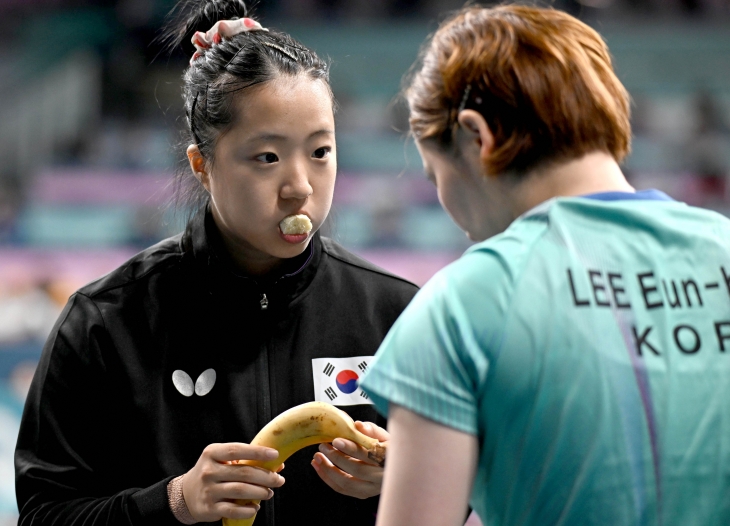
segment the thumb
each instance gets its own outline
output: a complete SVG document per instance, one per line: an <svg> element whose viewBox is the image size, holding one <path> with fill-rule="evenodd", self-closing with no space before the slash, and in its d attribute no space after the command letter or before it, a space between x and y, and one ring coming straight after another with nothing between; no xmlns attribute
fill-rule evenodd
<svg viewBox="0 0 730 526"><path fill-rule="evenodd" d="M355 425L358 430L369 437L374 438L381 442L388 441L390 437L389 433L384 429L371 422L366 422L356 421Z"/></svg>

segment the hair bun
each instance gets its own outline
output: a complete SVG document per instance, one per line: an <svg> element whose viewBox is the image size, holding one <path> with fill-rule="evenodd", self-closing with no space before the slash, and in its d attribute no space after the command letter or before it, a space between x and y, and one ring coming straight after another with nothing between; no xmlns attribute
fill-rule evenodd
<svg viewBox="0 0 730 526"><path fill-rule="evenodd" d="M195 50L190 40L196 31L207 32L217 21L245 17L249 16L249 10L244 0L180 0L173 8L168 15L166 24L160 39L168 50L172 52L180 48L186 56L192 55Z"/></svg>
<svg viewBox="0 0 730 526"><path fill-rule="evenodd" d="M207 27L197 28L196 31L206 31L215 24L218 20L227 20L235 18L242 18L247 16L248 8L243 0L205 0L200 2L202 14L201 19L209 24Z"/></svg>

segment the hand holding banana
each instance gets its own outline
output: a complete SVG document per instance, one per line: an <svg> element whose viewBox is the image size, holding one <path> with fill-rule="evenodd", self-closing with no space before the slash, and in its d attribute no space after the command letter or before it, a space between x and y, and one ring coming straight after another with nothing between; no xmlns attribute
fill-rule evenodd
<svg viewBox="0 0 730 526"><path fill-rule="evenodd" d="M225 517L241 519L254 517L259 508L258 501L271 498L273 492L270 488L280 487L285 479L273 471L252 465L239 466L232 463L244 458L246 462L262 464L277 458L279 453L271 448L240 443L227 443L225 444L212 444L206 447L195 465L183 478L183 495L189 512L197 522L213 522ZM233 504L234 498L249 502L244 505Z"/></svg>
<svg viewBox="0 0 730 526"><path fill-rule="evenodd" d="M250 447L273 448L278 451L278 455L265 458L263 454L241 457L236 461L233 454L229 460L234 462L230 467L234 469L243 467L247 469L275 470L290 456L301 448L315 444L335 441L344 450L350 450L366 460L352 459L358 463L367 464L367 468L358 464L358 468L381 470L378 466L383 464L385 457L385 445L373 436L369 436L360 430L371 431L360 423L359 430L348 414L331 405L319 402L310 402L293 408L279 415L263 428L252 441ZM230 504L228 512L219 516L230 517L222 519L224 526L250 526L255 518L255 513L259 508L259 501L270 497L273 493L269 488L259 488L258 496L246 496L236 497L236 504ZM267 487L279 487L284 479L269 471L273 475L282 479L273 486L270 479L264 479ZM259 476L259 472L249 472L251 476L255 475ZM335 489L340 491L323 477L322 478ZM381 430L385 435L378 435L387 437L387 432Z"/></svg>
<svg viewBox="0 0 730 526"><path fill-rule="evenodd" d="M349 440L340 438L333 440L332 445L324 443L319 446L319 453L315 454L312 465L322 480L338 493L362 499L378 495L381 491L383 475L383 468L368 457L368 453L366 449ZM387 443L390 437L387 431L372 423L357 421L355 425L357 430L368 436L375 438L382 443Z"/></svg>

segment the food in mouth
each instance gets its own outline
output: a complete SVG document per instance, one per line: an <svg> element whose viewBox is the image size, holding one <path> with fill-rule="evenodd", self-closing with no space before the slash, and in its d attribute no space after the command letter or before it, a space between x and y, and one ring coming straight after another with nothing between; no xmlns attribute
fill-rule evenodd
<svg viewBox="0 0 730 526"><path fill-rule="evenodd" d="M297 235L308 234L312 229L312 224L310 218L303 214L299 214L295 215L292 215L285 218L279 223L280 230L285 235Z"/></svg>

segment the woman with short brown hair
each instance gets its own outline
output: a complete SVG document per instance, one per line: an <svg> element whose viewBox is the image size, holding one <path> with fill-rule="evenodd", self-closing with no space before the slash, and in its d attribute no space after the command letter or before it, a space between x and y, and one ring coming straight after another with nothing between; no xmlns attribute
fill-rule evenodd
<svg viewBox="0 0 730 526"><path fill-rule="evenodd" d="M521 6L504 6L491 9L475 7L466 9L442 25L425 51L420 69L415 73L405 93L410 107L411 131L419 142L430 141L446 149L452 145L459 110L474 109L482 114L492 130L497 145L487 161L486 170L493 175L507 173L524 174L544 161L570 160L594 150L604 150L620 162L630 151L629 95L613 72L608 49L598 33L576 19L556 10L542 10Z"/></svg>
<svg viewBox="0 0 730 526"><path fill-rule="evenodd" d="M434 277L418 294L391 329L361 385L388 420L391 439L377 526L453 526L462 523L468 501L487 525L536 525L729 524L730 518L726 481L730 475L730 404L726 404L730 362L725 357L730 341L730 246L730 222L723 216L677 202L657 190L634 191L618 166L630 149L629 96L614 74L607 47L594 29L557 10L508 5L493 8L467 7L442 24L426 47L406 90L411 128L428 174L436 186L441 204L476 245Z"/></svg>

